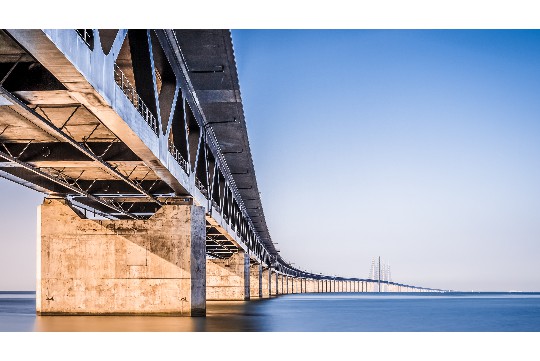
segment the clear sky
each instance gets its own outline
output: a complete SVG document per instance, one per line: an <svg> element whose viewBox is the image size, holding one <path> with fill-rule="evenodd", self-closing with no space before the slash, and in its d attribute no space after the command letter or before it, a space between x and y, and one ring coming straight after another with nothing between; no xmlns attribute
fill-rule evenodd
<svg viewBox="0 0 540 361"><path fill-rule="evenodd" d="M540 31L316 30L233 30L233 40L250 143L269 230L283 258L308 271L352 277L367 277L372 258L380 256L391 265L393 281L429 287L461 290L540 291L540 63ZM35 268L36 208L43 196L0 178L0 289L35 289Z"/></svg>
<svg viewBox="0 0 540 361"><path fill-rule="evenodd" d="M463 290L540 290L540 69L540 31L412 31L388 30L358 31L243 30L232 32L243 101L257 177L270 232L283 257L303 269L327 274L367 277L372 258L380 256L390 264L394 281L430 287Z"/></svg>

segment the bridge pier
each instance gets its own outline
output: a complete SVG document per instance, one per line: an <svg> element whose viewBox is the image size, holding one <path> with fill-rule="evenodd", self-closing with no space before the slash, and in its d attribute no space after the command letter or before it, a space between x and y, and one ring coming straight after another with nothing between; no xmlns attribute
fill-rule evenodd
<svg viewBox="0 0 540 361"><path fill-rule="evenodd" d="M268 269L268 279L267 283L268 289L268 297L271 297L272 295L272 270L270 266Z"/></svg>
<svg viewBox="0 0 540 361"><path fill-rule="evenodd" d="M262 293L260 280L261 272L261 265L257 264L252 264L249 269L250 275L250 299L255 299L260 298L262 297Z"/></svg>
<svg viewBox="0 0 540 361"><path fill-rule="evenodd" d="M95 220L82 218L62 199L46 198L38 210L37 269L36 309L38 315L64 314L68 315L85 314L99 315L104 314L161 314L191 316L204 316L206 312L205 227L205 215L203 207L188 205L165 205L148 220Z"/></svg>
<svg viewBox="0 0 540 361"><path fill-rule="evenodd" d="M251 292L251 284L250 279L251 275L250 270L250 258L249 253L245 253L244 256L244 300L250 300Z"/></svg>
<svg viewBox="0 0 540 361"><path fill-rule="evenodd" d="M250 293L250 287L249 256L246 252L239 251L227 259L210 259L206 261L206 296L207 300L244 300L249 299Z"/></svg>
<svg viewBox="0 0 540 361"><path fill-rule="evenodd" d="M270 284L268 274L268 269L263 266L261 266L261 292L262 298L269 298L269 286Z"/></svg>

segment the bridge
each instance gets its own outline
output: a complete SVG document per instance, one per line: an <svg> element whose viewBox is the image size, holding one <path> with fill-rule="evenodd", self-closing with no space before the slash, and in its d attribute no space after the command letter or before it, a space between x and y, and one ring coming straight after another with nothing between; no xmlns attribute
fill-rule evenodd
<svg viewBox="0 0 540 361"><path fill-rule="evenodd" d="M274 246L266 224L250 150L230 32L226 30L128 30L109 29L18 30L0 30L0 176L47 195L38 211L38 252L36 308L38 314L165 314L201 316L206 314L206 300L246 300L290 293L317 292L378 292L383 283L387 291L402 292L441 291L382 280L338 277L306 272L284 261Z"/></svg>

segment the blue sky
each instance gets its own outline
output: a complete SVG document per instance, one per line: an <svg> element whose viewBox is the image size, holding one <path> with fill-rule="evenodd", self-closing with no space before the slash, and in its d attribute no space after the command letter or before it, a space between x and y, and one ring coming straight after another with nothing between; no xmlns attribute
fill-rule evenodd
<svg viewBox="0 0 540 361"><path fill-rule="evenodd" d="M426 286L463 290L537 290L540 279L539 253L540 159L540 31L318 30L241 30L232 32L243 100L257 176L270 231L284 258L307 270L346 276L367 276L372 257L382 256L392 266L393 280Z"/></svg>
<svg viewBox="0 0 540 361"><path fill-rule="evenodd" d="M394 281L430 287L463 290L540 290L540 221L540 31L314 30L233 30L232 34L251 148L267 221L273 239L284 258L304 270L354 277L367 277L372 258L380 256L390 264ZM0 275L0 289L33 289L35 285L35 235L36 209L42 195L0 179L0 229Z"/></svg>

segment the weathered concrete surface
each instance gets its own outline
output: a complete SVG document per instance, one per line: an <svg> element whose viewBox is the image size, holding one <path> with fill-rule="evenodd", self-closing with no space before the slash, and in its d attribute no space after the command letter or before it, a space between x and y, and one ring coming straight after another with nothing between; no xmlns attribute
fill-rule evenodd
<svg viewBox="0 0 540 361"><path fill-rule="evenodd" d="M260 265L258 264L252 264L250 267L250 299L257 299L261 297L260 291Z"/></svg>
<svg viewBox="0 0 540 361"><path fill-rule="evenodd" d="M277 283L277 273L273 272L270 272L269 277L270 284L269 289L270 295L272 296L276 296L277 294L277 287L276 289Z"/></svg>
<svg viewBox="0 0 540 361"><path fill-rule="evenodd" d="M245 256L244 252L239 252L227 259L210 259L206 261L206 296L207 300L244 300L246 295L245 292L245 279L244 275L245 267Z"/></svg>
<svg viewBox="0 0 540 361"><path fill-rule="evenodd" d="M244 300L249 300L250 298L250 290L251 286L250 281L250 258L249 253L244 253Z"/></svg>
<svg viewBox="0 0 540 361"><path fill-rule="evenodd" d="M38 250L36 309L38 314L168 314L188 316L200 316L206 313L205 284L206 277L205 262L205 227L204 208L198 206L170 205L162 207L154 216L147 220L95 220L81 219L63 200L46 198L38 210Z"/></svg>
<svg viewBox="0 0 540 361"><path fill-rule="evenodd" d="M269 292L269 273L268 268L264 268L263 266L263 270L261 274L262 294L262 298L268 298L270 297Z"/></svg>
<svg viewBox="0 0 540 361"><path fill-rule="evenodd" d="M317 281L312 279L310 279L306 281L306 292L308 293L312 293L317 292Z"/></svg>

